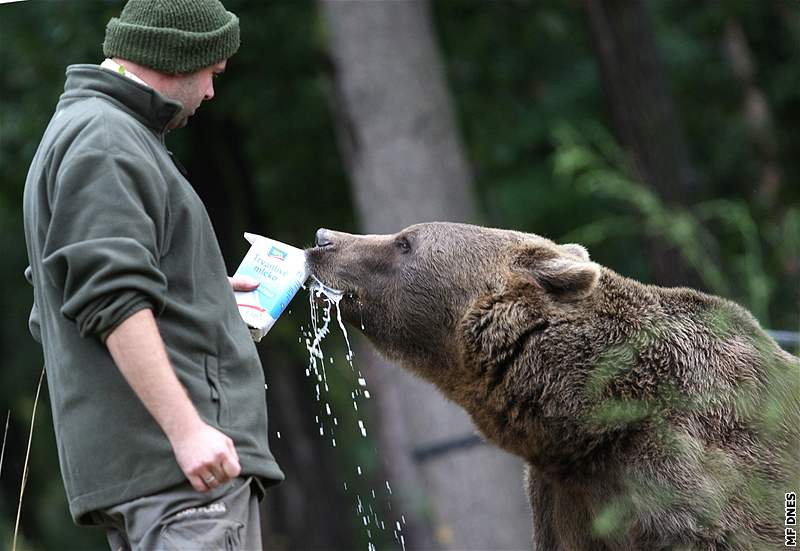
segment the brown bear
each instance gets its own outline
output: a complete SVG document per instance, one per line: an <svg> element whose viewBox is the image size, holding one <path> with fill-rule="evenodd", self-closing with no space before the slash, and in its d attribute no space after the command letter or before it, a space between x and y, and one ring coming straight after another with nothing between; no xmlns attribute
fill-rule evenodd
<svg viewBox="0 0 800 551"><path fill-rule="evenodd" d="M755 550L784 548L784 494L797 491L800 453L800 359L780 349L746 310L727 300L685 288L660 288L628 279L591 261L585 247L573 244L560 245L534 234L451 223L428 223L411 226L394 235L355 235L319 229L315 247L306 251L309 270L325 285L345 291L341 315L362 331L383 354L437 386L446 397L464 407L487 440L527 460L526 482L533 514L533 544L538 551L621 550Z"/></svg>

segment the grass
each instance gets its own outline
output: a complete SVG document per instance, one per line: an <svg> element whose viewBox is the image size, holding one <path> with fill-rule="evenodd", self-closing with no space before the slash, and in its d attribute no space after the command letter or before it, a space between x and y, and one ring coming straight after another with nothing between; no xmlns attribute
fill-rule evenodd
<svg viewBox="0 0 800 551"><path fill-rule="evenodd" d="M44 374L44 368L43 368L39 379L33 406L28 444L24 464L23 473L20 490L20 494L12 544L12 551L16 551L19 523L21 515L22 503L23 497L28 475L28 467L36 412L37 407ZM4 442L5 445L5 437Z"/></svg>
<svg viewBox="0 0 800 551"><path fill-rule="evenodd" d="M9 424L11 411L9 410L7 414L7 417L5 425L4 435L2 443L2 448L0 448L0 476L2 473L2 469L6 442Z"/></svg>

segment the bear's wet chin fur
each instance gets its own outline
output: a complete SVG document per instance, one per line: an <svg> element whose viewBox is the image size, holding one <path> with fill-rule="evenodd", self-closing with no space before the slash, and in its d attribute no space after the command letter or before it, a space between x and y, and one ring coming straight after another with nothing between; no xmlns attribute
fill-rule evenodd
<svg viewBox="0 0 800 551"><path fill-rule="evenodd" d="M668 289L640 284L593 263L581 245L559 245L535 235L459 224L433 223L416 225L389 236L357 236L324 230L327 246L308 250L309 268L324 284L351 289L361 302L365 333L379 350L437 386L448 397L466 409L488 440L528 461L527 483L534 521L534 542L537 549L779 549L783 543L783 491L797 491L800 408L800 361L776 346L747 311L731 302L688 289ZM360 329L353 309L347 317Z"/></svg>

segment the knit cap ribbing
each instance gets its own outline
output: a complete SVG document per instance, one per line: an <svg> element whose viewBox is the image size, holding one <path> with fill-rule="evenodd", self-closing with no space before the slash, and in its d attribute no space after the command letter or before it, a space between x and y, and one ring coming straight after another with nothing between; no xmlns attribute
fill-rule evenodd
<svg viewBox="0 0 800 551"><path fill-rule="evenodd" d="M239 20L233 13L226 11L220 0L129 0L119 18L112 18L107 25L103 52L106 57L119 57L165 73L190 73L215 64L232 56L239 49Z"/></svg>

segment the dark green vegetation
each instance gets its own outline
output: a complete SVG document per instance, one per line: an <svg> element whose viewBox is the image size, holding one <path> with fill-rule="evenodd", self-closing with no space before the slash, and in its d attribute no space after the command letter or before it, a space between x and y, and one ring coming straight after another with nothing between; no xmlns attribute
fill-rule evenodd
<svg viewBox="0 0 800 551"><path fill-rule="evenodd" d="M800 267L800 153L795 135L800 119L800 8L790 0L704 2L677 0L648 2L654 41L659 47L696 180L693 196L667 198L639 182L619 141L607 101L583 8L571 1L435 1L432 12L467 154L473 169L484 223L586 244L596 261L643 281L661 282L660 266L649 257L655 240L687 265L693 285L741 302L767 327L797 330ZM313 1L226 0L226 6L241 17L243 46L217 85L217 97L168 140L207 205L232 272L245 249L242 231L254 231L300 246L311 245L316 227L358 230L329 111L325 32ZM0 352L0 420L11 410L11 422L0 482L0 546L7 546L13 526L34 394L42 357L25 324L32 294L22 275L26 262L20 206L26 170L63 85L64 68L70 63L100 63L104 24L121 9L122 1L33 0L0 6L0 250L4 255L0 279ZM304 375L308 354L298 342L300 325L310 325L303 294L260 346L267 371L272 446L287 475L287 482L270 494L267 505L270 548L366 547L354 498L357 464L375 478L362 484L361 495L384 490L375 441L359 436L350 397L355 384L340 349L330 348L336 359L331 387L341 426L335 450L317 432L313 381ZM104 548L103 536L71 526L60 481L45 391L35 424L28 484L21 523L27 549ZM600 532L625 515L624 504L597 521ZM766 116L749 116L746 105L766 106ZM741 70L741 49L743 36L751 70ZM373 538L376 544L393 541L390 532Z"/></svg>

